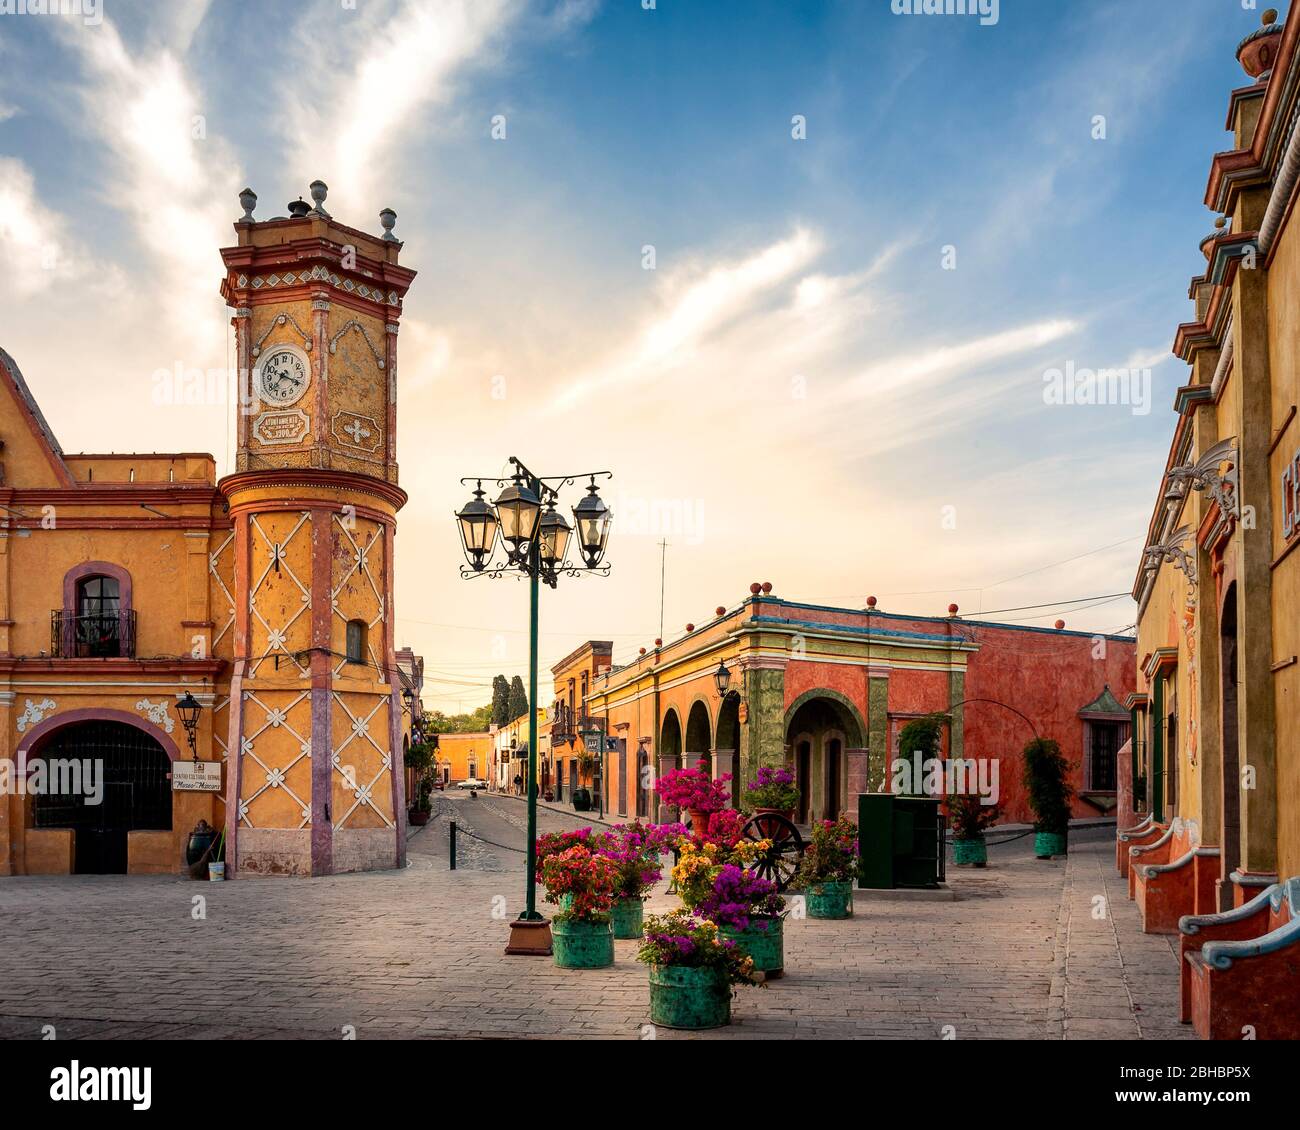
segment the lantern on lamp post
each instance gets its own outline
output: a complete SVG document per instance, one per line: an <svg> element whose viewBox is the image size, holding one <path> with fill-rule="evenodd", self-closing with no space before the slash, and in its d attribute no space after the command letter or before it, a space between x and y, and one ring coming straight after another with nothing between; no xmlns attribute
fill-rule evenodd
<svg viewBox="0 0 1300 1130"><path fill-rule="evenodd" d="M513 456L511 478L496 481L502 489L494 504L486 503L481 478L464 478L461 483L476 483L472 498L455 514L467 563L461 567L461 577L500 576L515 572L527 577L530 585L529 714L528 770L526 786L527 808L526 898L524 911L513 924L507 954L550 954L551 948L549 924L537 910L535 892L538 777L537 713L539 586L543 582L554 589L561 575L576 577L586 574L609 575L609 566L603 561L611 523L611 511L600 497L596 479L611 478L610 472L590 472L577 475L538 477ZM558 511L559 491L582 477L589 477L588 494L572 509L583 565L567 564L567 551L575 530ZM505 560L494 559L499 533Z"/></svg>

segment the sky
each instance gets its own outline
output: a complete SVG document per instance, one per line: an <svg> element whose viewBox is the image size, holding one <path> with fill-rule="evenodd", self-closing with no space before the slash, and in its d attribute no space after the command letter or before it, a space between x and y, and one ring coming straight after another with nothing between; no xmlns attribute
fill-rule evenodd
<svg viewBox="0 0 1300 1130"><path fill-rule="evenodd" d="M550 701L550 666L587 638L611 639L619 663L661 634L669 640L766 581L785 599L938 616L954 601L965 615L1102 632L1129 628L1136 611L1130 591L1175 422L1171 401L1189 370L1168 352L1214 218L1201 201L1212 154L1232 146L1224 127L1229 90L1246 83L1234 47L1260 20L1243 0L1001 0L997 17L894 14L890 0L294 0L103 0L80 15L0 14L0 343L17 361L65 451L211 451L222 474L232 467L233 409L219 393L203 405L156 404L154 374L178 366L225 372L233 348L218 248L233 244L239 189L253 187L264 219L323 179L337 220L378 234L380 208L395 208L404 264L419 272L405 303L399 345L398 456L409 501L398 518L396 637L426 657L426 708L467 711L489 699L492 674L527 674L527 583L462 578L453 511L468 497L462 475L500 476L512 454L543 476L610 470L610 576L566 578L542 596L540 701ZM1138 374L1127 403L1089 404L1050 394L1057 373L1108 368Z"/></svg>

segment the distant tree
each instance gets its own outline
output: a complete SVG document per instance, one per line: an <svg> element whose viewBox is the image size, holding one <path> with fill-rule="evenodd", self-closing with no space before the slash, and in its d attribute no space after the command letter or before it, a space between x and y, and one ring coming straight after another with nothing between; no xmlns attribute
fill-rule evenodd
<svg viewBox="0 0 1300 1130"><path fill-rule="evenodd" d="M527 714L529 707L528 700L521 677L516 674L511 682L509 688L508 713L508 722Z"/></svg>
<svg viewBox="0 0 1300 1130"><path fill-rule="evenodd" d="M425 712L425 732L431 734L478 733L487 731L492 718L492 703L487 703L470 713L449 715L437 710Z"/></svg>
<svg viewBox="0 0 1300 1130"><path fill-rule="evenodd" d="M491 708L491 722L499 727L504 727L511 720L510 707L510 685L504 675L498 674L493 678L493 692Z"/></svg>

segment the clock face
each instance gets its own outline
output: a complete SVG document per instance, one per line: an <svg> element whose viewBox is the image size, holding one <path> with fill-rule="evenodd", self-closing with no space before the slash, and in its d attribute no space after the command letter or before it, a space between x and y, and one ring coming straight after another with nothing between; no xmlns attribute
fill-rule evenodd
<svg viewBox="0 0 1300 1130"><path fill-rule="evenodd" d="M300 399L306 390L310 375L306 360L293 350L278 346L269 353L257 368L257 383L259 396L269 403L278 406L291 405Z"/></svg>

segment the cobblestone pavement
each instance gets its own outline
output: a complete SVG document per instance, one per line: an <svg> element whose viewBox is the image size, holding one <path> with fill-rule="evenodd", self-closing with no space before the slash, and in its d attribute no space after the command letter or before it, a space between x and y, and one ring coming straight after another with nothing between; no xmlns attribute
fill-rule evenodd
<svg viewBox="0 0 1300 1130"><path fill-rule="evenodd" d="M557 970L549 959L504 956L509 921L522 905L522 854L487 848L464 849L458 871L446 867L446 826L453 812L485 839L522 846L522 803L504 798L444 798L440 815L412 838L407 870L311 880L251 879L208 885L170 877L25 877L0 880L0 945L7 958L0 986L0 1037L37 1038L51 1024L59 1038L338 1038L352 1025L358 1038L579 1036L668 1039L866 1037L889 1038L1189 1038L1177 1021L1177 963L1168 939L1144 936L1113 867L1113 841L1099 836L1074 845L1068 862L1036 862L1021 845L994 846L987 871L950 873L957 901L869 904L848 922L787 921L785 979L739 992L731 1028L697 1035L647 1029L647 971L634 961L635 942L617 942L614 967L588 971ZM543 810L542 829L578 826L578 817ZM676 905L660 885L649 909ZM1109 901L1104 914L1093 916L1098 896ZM205 899L205 917L195 917L194 899Z"/></svg>

